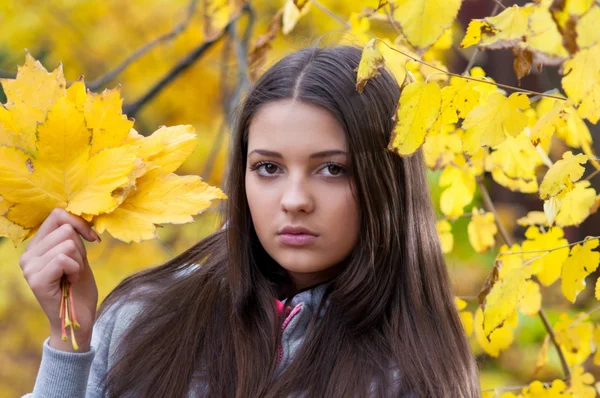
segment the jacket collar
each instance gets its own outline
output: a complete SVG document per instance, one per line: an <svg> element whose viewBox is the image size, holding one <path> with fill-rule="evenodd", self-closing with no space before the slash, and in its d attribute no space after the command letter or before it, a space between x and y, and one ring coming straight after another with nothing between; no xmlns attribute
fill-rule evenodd
<svg viewBox="0 0 600 398"><path fill-rule="evenodd" d="M316 313L324 295L332 281L326 281L305 288L298 291L292 296L282 300L282 301L277 300L276 303L280 312L283 309L284 305L289 302L290 308L295 308L302 303L304 311L312 313ZM324 312L329 303L329 299L328 298L320 314L318 314L318 318L321 318L324 314Z"/></svg>

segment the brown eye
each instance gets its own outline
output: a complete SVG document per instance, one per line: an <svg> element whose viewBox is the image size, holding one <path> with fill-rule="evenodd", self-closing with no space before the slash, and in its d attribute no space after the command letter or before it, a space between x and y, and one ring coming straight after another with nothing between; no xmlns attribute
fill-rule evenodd
<svg viewBox="0 0 600 398"><path fill-rule="evenodd" d="M328 165L328 169L331 174L333 175L337 175L341 172L341 168L339 166L335 165L331 164L333 165Z"/></svg>
<svg viewBox="0 0 600 398"><path fill-rule="evenodd" d="M264 163L265 170L267 173L272 174L276 172L277 168L278 167L271 163L266 163L265 165Z"/></svg>

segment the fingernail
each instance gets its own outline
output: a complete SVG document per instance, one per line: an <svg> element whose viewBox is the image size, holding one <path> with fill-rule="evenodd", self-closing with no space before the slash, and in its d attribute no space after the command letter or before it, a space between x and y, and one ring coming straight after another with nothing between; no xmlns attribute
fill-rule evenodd
<svg viewBox="0 0 600 398"><path fill-rule="evenodd" d="M95 237L98 242L101 242L101 239L97 232L93 231Z"/></svg>

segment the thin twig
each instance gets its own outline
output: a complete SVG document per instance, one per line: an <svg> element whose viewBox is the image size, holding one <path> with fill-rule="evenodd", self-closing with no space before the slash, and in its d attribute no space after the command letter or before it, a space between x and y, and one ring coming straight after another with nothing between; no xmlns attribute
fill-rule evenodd
<svg viewBox="0 0 600 398"><path fill-rule="evenodd" d="M119 74L133 62L161 43L172 40L185 30L190 22L196 8L197 0L191 0L187 7L187 11L185 19L177 25L169 32L147 43L135 51L116 67L102 76L94 80L87 84L88 88L93 92L115 78Z"/></svg>
<svg viewBox="0 0 600 398"><path fill-rule="evenodd" d="M574 244L584 243L589 240L598 239L600 239L600 236L588 236L582 240L570 243L566 245L556 247L548 249L542 250L517 251L513 252L512 251L504 252L503 252L498 255L502 256L518 254L524 254L544 252L551 252L559 249L566 248L570 247L576 245Z"/></svg>
<svg viewBox="0 0 600 398"><path fill-rule="evenodd" d="M497 5L503 8L504 9L508 8L502 4L499 0L493 0L496 4ZM494 13L491 15L495 15Z"/></svg>
<svg viewBox="0 0 600 398"><path fill-rule="evenodd" d="M217 36L210 40L204 42L185 56L169 71L152 87L136 101L123 107L124 113L128 115L128 117L132 117L149 101L153 98L166 86L181 73L188 68L225 34L226 29L240 17L241 12L237 17L231 20L226 27ZM247 11L246 6L242 10Z"/></svg>
<svg viewBox="0 0 600 398"><path fill-rule="evenodd" d="M553 328L549 321L543 308L540 307L538 314L541 319L543 324L553 343L559 356L567 384L570 384L571 372L563 352L556 338ZM512 241L506 230L498 218L495 206L484 184L482 176L477 176L477 182L483 198L485 206L494 214L496 224L501 235L508 246L512 247ZM534 275L531 279L535 282L539 284L538 278Z"/></svg>
<svg viewBox="0 0 600 398"><path fill-rule="evenodd" d="M383 8L387 16L390 23L395 31L397 35L402 35L402 32L396 21L393 18L393 11L394 7L392 3L388 3L389 8L384 6Z"/></svg>
<svg viewBox="0 0 600 398"><path fill-rule="evenodd" d="M559 97L537 92L499 83L490 81L483 79L474 78L467 76L456 74L442 69L432 64L430 64L402 51L399 50L393 47L381 39L377 38L376 40L384 44L393 51L397 52L417 62L427 66L431 68L444 73L448 75L457 77L482 83L485 83L512 90L514 91L537 95L560 100L565 101L566 99L562 97Z"/></svg>
<svg viewBox="0 0 600 398"><path fill-rule="evenodd" d="M596 306L591 310L587 312L582 313L567 327L569 328L573 327L575 325L585 318L587 316L588 316L596 311L600 309L600 304L599 304Z"/></svg>
<svg viewBox="0 0 600 398"><path fill-rule="evenodd" d="M225 111L225 116L219 127L218 135L212 145L211 150L203 168L201 175L206 181L220 151L234 106L238 101L242 91L250 85L248 74L247 56L249 40L251 36L255 18L252 7L247 3L249 18L242 40L238 39L236 33L236 24L233 24L228 31L235 50L234 52L238 67L238 79L235 90L232 95L228 95L228 91L224 83L221 90L224 94L223 103L223 107ZM221 77L223 83L227 81L226 74L227 76L229 52L227 48L222 59L222 70Z"/></svg>
<svg viewBox="0 0 600 398"><path fill-rule="evenodd" d="M499 392L517 390L521 390L525 388L529 387L529 385L525 385L521 386L511 386L492 388L480 390L483 392ZM551 387L551 383L545 382L541 382L546 388L550 388Z"/></svg>
<svg viewBox="0 0 600 398"><path fill-rule="evenodd" d="M600 173L600 170L597 169L585 178L583 179L588 181L592 178L599 173Z"/></svg>
<svg viewBox="0 0 600 398"><path fill-rule="evenodd" d="M476 181L478 185L484 201L484 203L488 209L488 210L492 212L496 221L497 226L501 236L508 247L512 247L512 241L506 230L503 225L500 221L497 212L485 185L482 176L477 176Z"/></svg>
<svg viewBox="0 0 600 398"><path fill-rule="evenodd" d="M315 0L310 1L318 8L320 9L334 19L347 28L351 29L351 25L346 21L341 18L322 4Z"/></svg>

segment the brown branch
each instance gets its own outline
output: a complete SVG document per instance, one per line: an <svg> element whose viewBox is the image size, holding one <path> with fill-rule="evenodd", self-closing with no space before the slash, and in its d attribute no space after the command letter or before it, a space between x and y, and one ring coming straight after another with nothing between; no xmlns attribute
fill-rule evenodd
<svg viewBox="0 0 600 398"><path fill-rule="evenodd" d="M159 44L172 40L184 31L190 22L196 8L197 0L191 0L187 7L187 11L185 19L177 25L169 32L147 43L135 51L116 67L102 76L94 80L87 84L88 88L93 92L115 78L119 74L132 63L141 57Z"/></svg>
<svg viewBox="0 0 600 398"><path fill-rule="evenodd" d="M212 145L211 150L203 168L201 175L203 179L207 180L216 160L225 136L226 128L231 117L231 113L243 90L250 85L248 74L248 70L247 57L249 41L255 20L255 16L251 6L247 3L249 17L244 34L241 40L238 39L236 33L236 24L231 25L231 28L227 30L233 42L238 68L238 80L234 91L231 96L227 94L228 91L226 86L229 54L229 47L224 48L222 60L221 79L222 79L223 107L225 111L225 115L217 133L218 135Z"/></svg>
<svg viewBox="0 0 600 398"><path fill-rule="evenodd" d="M384 10L387 16L389 21L397 35L402 35L402 33L401 28L397 25L397 21L393 18L393 15L394 7L392 3L388 3L389 8L384 6Z"/></svg>
<svg viewBox="0 0 600 398"><path fill-rule="evenodd" d="M238 20L242 13L240 13L237 17L231 20L228 24L217 36L210 40L204 42L194 49L184 57L169 71L152 87L136 101L130 104L126 104L123 108L125 114L129 117L134 117L139 110L149 101L156 96L159 92L184 71L188 68L221 38L222 38L229 27ZM248 7L244 6L243 11L248 12Z"/></svg>
<svg viewBox="0 0 600 398"><path fill-rule="evenodd" d="M570 369L561 348L556 339L554 331L544 311L541 306L538 314L555 347L560 360L567 384L570 384L571 374ZM478 175L477 179L477 183L482 194L485 206L494 214L496 224L501 235L506 244L510 247L512 246L512 241L506 230L499 220L495 207L491 199L488 191L484 184L483 177ZM535 275L530 279L539 284L541 283Z"/></svg>

